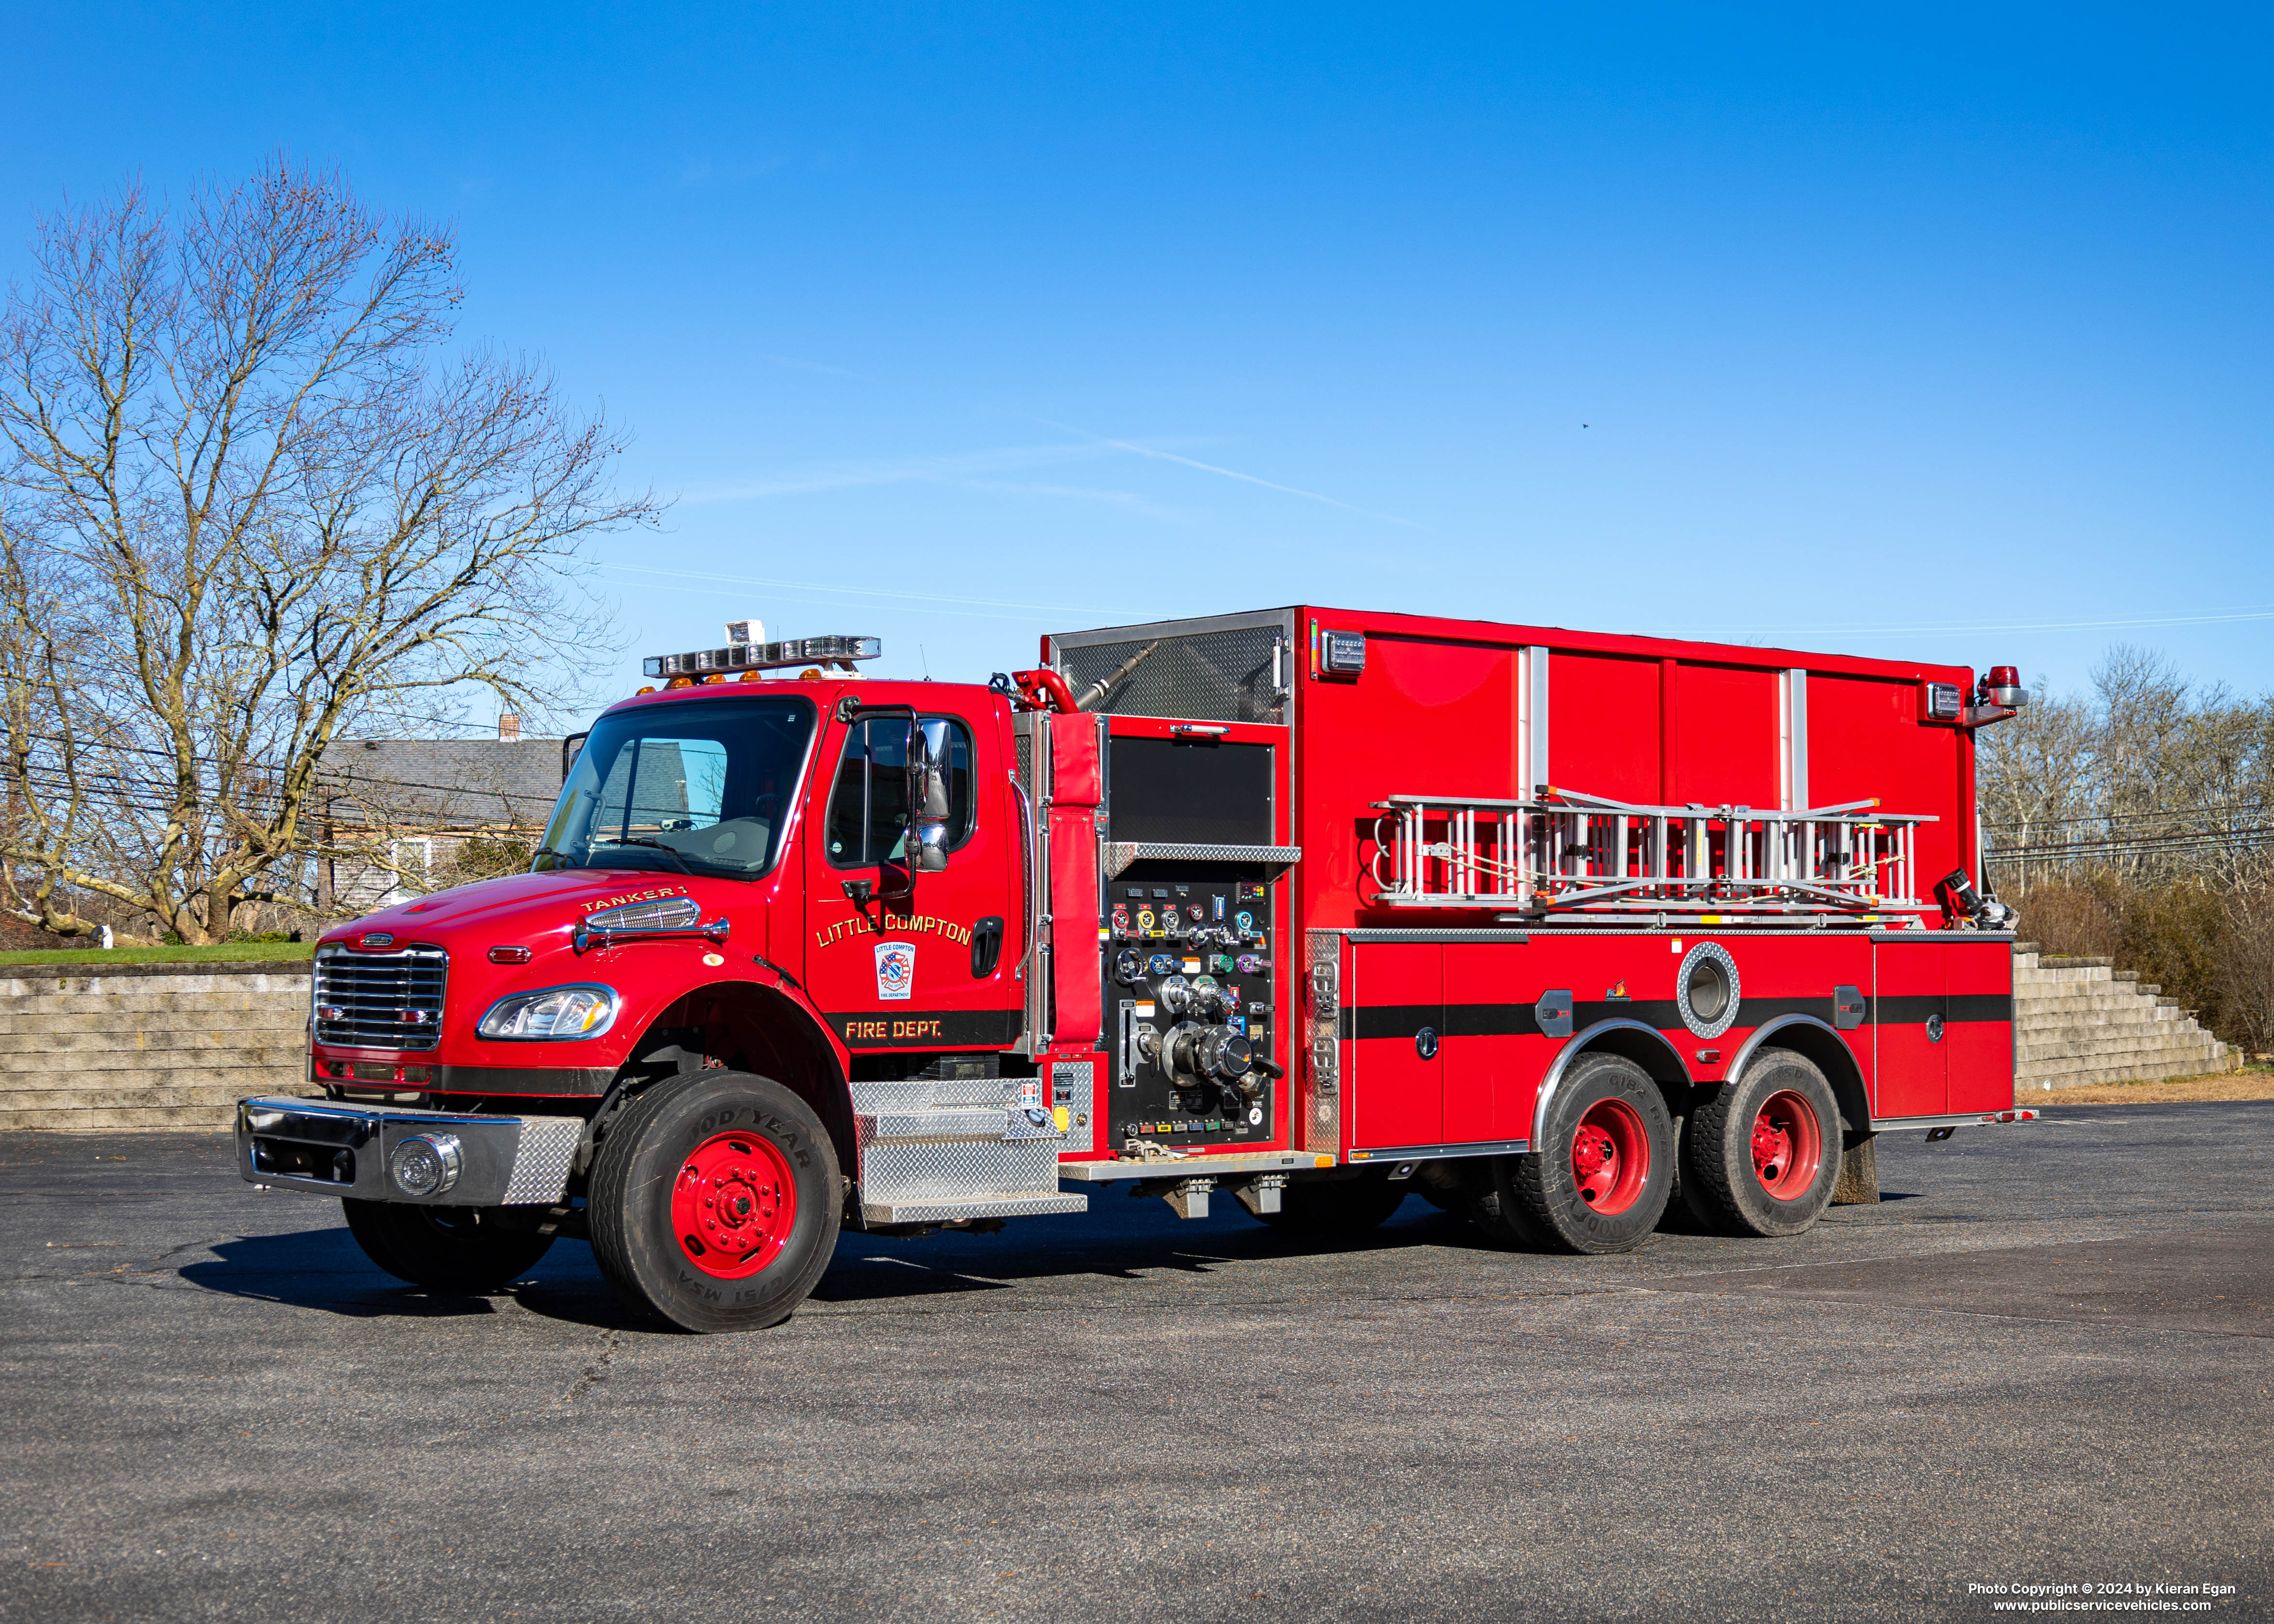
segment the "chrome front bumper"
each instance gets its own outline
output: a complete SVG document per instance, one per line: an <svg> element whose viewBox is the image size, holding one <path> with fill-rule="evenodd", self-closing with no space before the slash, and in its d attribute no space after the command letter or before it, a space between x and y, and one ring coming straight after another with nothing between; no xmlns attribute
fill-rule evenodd
<svg viewBox="0 0 2274 1624"><path fill-rule="evenodd" d="M451 1206L555 1205L564 1200L585 1122L576 1116L517 1116L367 1107L294 1098L257 1097L240 1101L235 1130L239 1174L249 1183L362 1199ZM396 1146L413 1134L447 1132L457 1140L461 1168L448 1191L421 1199L397 1188L388 1176L389 1159Z"/></svg>

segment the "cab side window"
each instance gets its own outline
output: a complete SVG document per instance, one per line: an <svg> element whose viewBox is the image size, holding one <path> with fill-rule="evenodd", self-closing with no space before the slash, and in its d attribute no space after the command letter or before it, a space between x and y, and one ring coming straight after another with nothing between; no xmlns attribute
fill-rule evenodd
<svg viewBox="0 0 2274 1624"><path fill-rule="evenodd" d="M825 843L830 866L847 868L872 868L886 859L899 857L909 818L907 762L907 726L904 719L877 719L856 725L848 731L838 766L825 824ZM975 821L972 742L968 726L957 718L925 717L929 727L945 723L946 746L941 763L950 797L949 846L960 846L971 834Z"/></svg>

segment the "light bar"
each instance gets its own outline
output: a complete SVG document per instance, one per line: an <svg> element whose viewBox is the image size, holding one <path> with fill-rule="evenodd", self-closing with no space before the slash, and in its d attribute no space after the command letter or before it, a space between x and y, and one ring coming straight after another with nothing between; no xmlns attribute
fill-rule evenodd
<svg viewBox="0 0 2274 1624"><path fill-rule="evenodd" d="M643 672L648 677L695 676L715 673L782 668L820 662L850 662L876 658L882 653L880 638L838 635L812 637L762 643L739 643L721 648L644 658Z"/></svg>

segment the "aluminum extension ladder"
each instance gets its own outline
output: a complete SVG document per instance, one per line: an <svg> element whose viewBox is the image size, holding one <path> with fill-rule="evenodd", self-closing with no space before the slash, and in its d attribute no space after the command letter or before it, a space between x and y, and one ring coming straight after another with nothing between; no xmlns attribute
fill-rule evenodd
<svg viewBox="0 0 2274 1624"><path fill-rule="evenodd" d="M1627 913L1726 913L1803 915L1925 908L1916 874L1916 830L1934 816L1878 813L1876 799L1792 811L1728 805L1649 806L1544 786L1538 798L1525 801L1397 794L1377 802L1370 874L1379 891L1370 901L1383 906Z"/></svg>

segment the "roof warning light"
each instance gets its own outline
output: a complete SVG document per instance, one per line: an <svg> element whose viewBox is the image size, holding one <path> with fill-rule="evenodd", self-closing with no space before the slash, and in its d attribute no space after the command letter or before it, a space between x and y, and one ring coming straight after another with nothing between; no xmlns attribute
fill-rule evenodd
<svg viewBox="0 0 2274 1624"><path fill-rule="evenodd" d="M648 677L697 677L714 673L785 668L817 663L847 663L877 658L881 653L881 639L870 636L832 635L786 640L771 643L733 643L727 647L644 658L643 672Z"/></svg>

